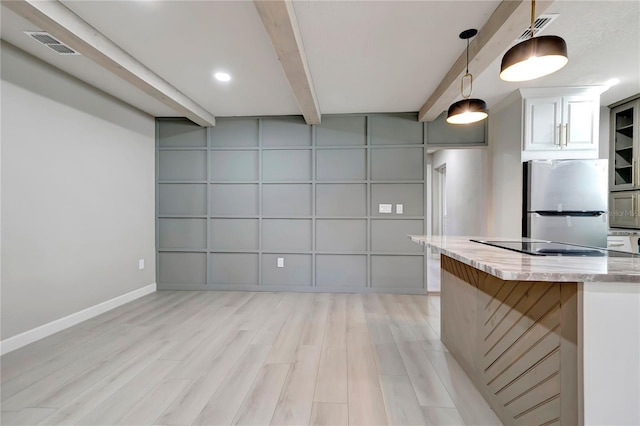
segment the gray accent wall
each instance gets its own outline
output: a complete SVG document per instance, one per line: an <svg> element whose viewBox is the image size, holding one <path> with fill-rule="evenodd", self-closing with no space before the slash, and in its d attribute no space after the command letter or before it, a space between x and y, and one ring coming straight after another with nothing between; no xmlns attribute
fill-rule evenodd
<svg viewBox="0 0 640 426"><path fill-rule="evenodd" d="M219 118L215 127L204 129L182 119L157 119L157 213L158 289L211 289L425 293L425 256L422 248L408 240L406 234L425 234L425 124L417 122L417 114L324 115L322 124L308 127L301 117ZM378 213L379 204L392 204L392 213ZM396 214L396 204L403 204L403 214ZM278 258L284 259L284 267L278 267Z"/></svg>
<svg viewBox="0 0 640 426"><path fill-rule="evenodd" d="M1 306L2 340L6 339L155 283L154 206L154 148L155 122L153 118L74 78L6 43L1 42L2 172ZM198 211L206 214L206 199L188 187L165 186L161 211L176 215ZM204 247L201 234L207 226L197 222L162 222L161 241L177 249L197 245ZM191 126L173 128L177 135L165 134L164 142L174 145L195 143L190 137ZM182 156L177 162L167 161L167 173L174 179L184 179L184 172L176 167L191 160ZM138 259L146 259L145 269L138 270Z"/></svg>

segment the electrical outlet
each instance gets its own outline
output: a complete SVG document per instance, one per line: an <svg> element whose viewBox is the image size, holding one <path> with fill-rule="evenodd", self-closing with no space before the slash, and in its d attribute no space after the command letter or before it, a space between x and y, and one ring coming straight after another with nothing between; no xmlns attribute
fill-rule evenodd
<svg viewBox="0 0 640 426"><path fill-rule="evenodd" d="M403 214L403 204L396 204L396 214Z"/></svg>
<svg viewBox="0 0 640 426"><path fill-rule="evenodd" d="M138 268L139 270L143 270L145 266L144 263L145 263L144 259L139 259L138 264Z"/></svg>
<svg viewBox="0 0 640 426"><path fill-rule="evenodd" d="M277 260L277 267L280 268L284 268L284 258L282 257L278 257Z"/></svg>

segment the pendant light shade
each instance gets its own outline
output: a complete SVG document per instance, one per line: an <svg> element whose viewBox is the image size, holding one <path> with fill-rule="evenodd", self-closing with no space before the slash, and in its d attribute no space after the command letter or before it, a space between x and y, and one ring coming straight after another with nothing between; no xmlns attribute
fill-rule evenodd
<svg viewBox="0 0 640 426"><path fill-rule="evenodd" d="M487 106L486 102L480 99L470 98L473 87L473 76L469 72L468 68L469 60L469 39L477 34L477 30L473 29L469 29L462 32L459 37L467 40L467 48L466 53L467 57L466 66L466 73L461 80L461 94L463 99L454 103L449 107L446 121L451 124L470 124L488 118ZM469 78L469 89L468 94L464 94L464 80Z"/></svg>
<svg viewBox="0 0 640 426"><path fill-rule="evenodd" d="M555 72L565 66L568 62L567 46L565 41L561 37L555 36L546 36L534 37L535 4L535 0L532 0L532 4L530 38L516 45L509 49L502 59L500 77L503 81L515 82L532 80Z"/></svg>
<svg viewBox="0 0 640 426"><path fill-rule="evenodd" d="M483 120L488 117L487 106L486 102L480 99L474 99L464 99L456 102L449 107L446 121L451 124L468 124Z"/></svg>

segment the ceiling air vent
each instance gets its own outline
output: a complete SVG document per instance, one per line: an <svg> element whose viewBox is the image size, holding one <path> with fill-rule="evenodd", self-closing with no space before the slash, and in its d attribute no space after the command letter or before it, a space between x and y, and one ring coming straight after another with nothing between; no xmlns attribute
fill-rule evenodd
<svg viewBox="0 0 640 426"><path fill-rule="evenodd" d="M534 35L538 35L556 19L560 15L556 14L543 14L538 17L534 22ZM518 42L526 40L531 37L531 30L530 26L515 40Z"/></svg>
<svg viewBox="0 0 640 426"><path fill-rule="evenodd" d="M42 44L43 44L53 50L57 53L63 55L79 55L81 54L75 51L46 32L25 31L25 35L26 34Z"/></svg>

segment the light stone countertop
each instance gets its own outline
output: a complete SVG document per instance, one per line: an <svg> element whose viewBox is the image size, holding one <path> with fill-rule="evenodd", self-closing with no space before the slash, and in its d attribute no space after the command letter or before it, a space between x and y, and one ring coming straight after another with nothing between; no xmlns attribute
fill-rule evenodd
<svg viewBox="0 0 640 426"><path fill-rule="evenodd" d="M470 239L502 241L520 241L516 239L480 237L440 236L409 235L408 237L414 242L437 250L447 256L504 280L567 282L619 282L640 283L640 257L630 258L607 257L534 256L498 248L470 241Z"/></svg>

